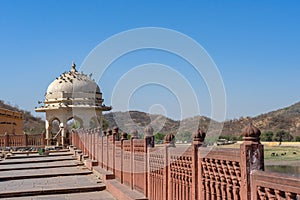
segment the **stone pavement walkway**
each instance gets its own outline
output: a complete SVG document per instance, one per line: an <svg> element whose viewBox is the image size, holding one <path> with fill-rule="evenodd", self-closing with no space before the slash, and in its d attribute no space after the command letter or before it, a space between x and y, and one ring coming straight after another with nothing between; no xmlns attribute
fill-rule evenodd
<svg viewBox="0 0 300 200"><path fill-rule="evenodd" d="M26 197L22 197L6 198L6 200L115 200L115 198L113 198L111 194L106 191L99 191L97 192L79 193L62 194L58 195L46 195L42 196Z"/></svg>
<svg viewBox="0 0 300 200"><path fill-rule="evenodd" d="M32 169L16 170L4 171L0 171L0 181L10 180L17 179L21 179L28 178L26 179L33 178L38 178L58 176L62 176L83 175L87 175L93 173L83 166L67 167L61 167L52 168ZM1 186L1 181L0 184Z"/></svg>
<svg viewBox="0 0 300 200"><path fill-rule="evenodd" d="M14 164L8 165L10 164L5 165L1 165L1 161L0 164L0 171L18 170L25 169L35 169L48 168L67 167L74 167L78 166L83 165L81 162L73 160L61 160L63 161L49 162L42 162L37 165L36 163L31 163L33 162L18 164Z"/></svg>
<svg viewBox="0 0 300 200"><path fill-rule="evenodd" d="M72 155L65 152L54 153L50 156L36 156L38 155L19 156L21 155L0 161L0 198L5 199L18 199L22 200L37 199L49 200L80 199L89 200L87 199L100 200L114 200L113 196L105 190L105 185L90 171L79 162L72 157Z"/></svg>
<svg viewBox="0 0 300 200"><path fill-rule="evenodd" d="M71 157L73 156L67 155L63 155L65 156L56 156L58 157L52 156L45 156L33 157L29 156L28 158L18 158L12 157L8 159L2 160L0 163L0 165L22 164L27 163L33 163L50 162L54 162L68 160L73 160L75 159Z"/></svg>

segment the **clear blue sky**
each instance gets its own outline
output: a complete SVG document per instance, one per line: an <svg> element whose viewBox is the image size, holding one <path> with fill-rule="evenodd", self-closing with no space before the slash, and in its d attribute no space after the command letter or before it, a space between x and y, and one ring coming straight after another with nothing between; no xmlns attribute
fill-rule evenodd
<svg viewBox="0 0 300 200"><path fill-rule="evenodd" d="M263 1L129 1L91 1L25 0L0 0L0 60L1 74L0 85L1 99L19 107L33 112L38 100L43 100L43 96L49 83L62 72L69 70L72 60L79 66L92 49L104 40L113 35L129 29L141 27L162 27L176 30L190 36L205 48L217 65L222 76L226 90L227 98L227 118L237 118L241 116L253 116L290 105L300 100L300 1L294 0L281 1L277 0ZM172 59L163 53L152 52L150 58L146 51L135 55L119 60L119 65L141 64L165 59L168 64L172 66ZM137 92L134 96L137 100L143 98L149 99L163 88L143 88L147 93ZM105 102L109 103L112 87L108 81L99 83L104 95ZM156 103L153 99L149 102L133 101L131 109L147 110L148 103ZM178 113L169 111L168 115L173 118L178 118ZM204 110L200 115L209 115L209 108ZM189 69L183 72L187 74L192 73ZM168 95L164 98L175 98Z"/></svg>

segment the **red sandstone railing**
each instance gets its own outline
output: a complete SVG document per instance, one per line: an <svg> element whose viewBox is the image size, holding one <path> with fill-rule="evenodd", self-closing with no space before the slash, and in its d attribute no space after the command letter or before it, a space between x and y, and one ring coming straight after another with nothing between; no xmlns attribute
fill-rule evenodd
<svg viewBox="0 0 300 200"><path fill-rule="evenodd" d="M240 161L242 156L239 149L217 149L210 151L207 154L205 148L200 148L200 152L204 152L202 153L206 156L200 156L198 163L200 163L200 176L201 176L199 181L200 193L199 195L201 199L240 199L241 193L241 172Z"/></svg>
<svg viewBox="0 0 300 200"><path fill-rule="evenodd" d="M111 172L120 183L128 186L132 189L141 192L150 200L219 200L223 199L234 200L291 199L299 199L300 189L300 181L295 178L264 172L263 151L263 146L259 142L260 131L251 125L243 132L244 140L239 149L217 149L205 147L201 147L205 137L205 133L200 130L195 134L193 144L189 146L181 146L175 147L173 135L167 134L164 145L154 147L153 133L149 128L145 130L145 139L136 139L136 132L131 133L132 137L128 141L126 133L122 133L122 138L118 140L118 129L102 133L100 130L86 131L80 130L72 132L71 140L72 144L82 150L84 155L88 156L88 159L96 160L99 166L106 170Z"/></svg>
<svg viewBox="0 0 300 200"><path fill-rule="evenodd" d="M31 134L13 135L8 134L4 135L1 135L0 138L0 147L29 147L27 146L34 147L44 147L45 145L45 136L42 132L42 134Z"/></svg>
<svg viewBox="0 0 300 200"><path fill-rule="evenodd" d="M269 199L276 199L299 200L300 198L300 182L299 177L287 176L281 175L283 174L273 173L269 173L262 171L253 171L251 175L252 197L252 199L262 200Z"/></svg>

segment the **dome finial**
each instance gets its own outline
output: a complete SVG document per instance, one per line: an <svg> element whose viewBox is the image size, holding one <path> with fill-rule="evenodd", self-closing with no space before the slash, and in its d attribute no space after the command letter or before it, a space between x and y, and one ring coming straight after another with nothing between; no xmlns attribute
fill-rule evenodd
<svg viewBox="0 0 300 200"><path fill-rule="evenodd" d="M72 67L71 72L77 72L76 67L76 65L74 61L72 61Z"/></svg>

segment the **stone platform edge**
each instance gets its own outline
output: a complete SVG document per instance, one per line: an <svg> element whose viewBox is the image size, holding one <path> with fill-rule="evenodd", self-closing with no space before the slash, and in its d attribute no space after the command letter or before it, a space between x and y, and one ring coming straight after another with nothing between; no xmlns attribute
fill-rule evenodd
<svg viewBox="0 0 300 200"><path fill-rule="evenodd" d="M106 186L106 188L113 196L119 200L148 200L148 198L146 197L141 193L135 190L130 189L130 187L120 183L120 182L116 180L114 174L111 172L107 171L104 169L98 166L94 166L96 167L93 167L93 172L96 176L100 177Z"/></svg>
<svg viewBox="0 0 300 200"><path fill-rule="evenodd" d="M87 168L91 170L94 174L100 178L106 186L106 188L113 196L119 200L148 200L148 198L144 196L145 195L135 190L132 190L130 187L120 183L120 182L115 179L115 175L111 172L104 169L99 166L98 167L98 162L90 159L87 159L87 155L83 155L83 152L75 147L70 146L69 148L70 150L78 160L84 163Z"/></svg>

